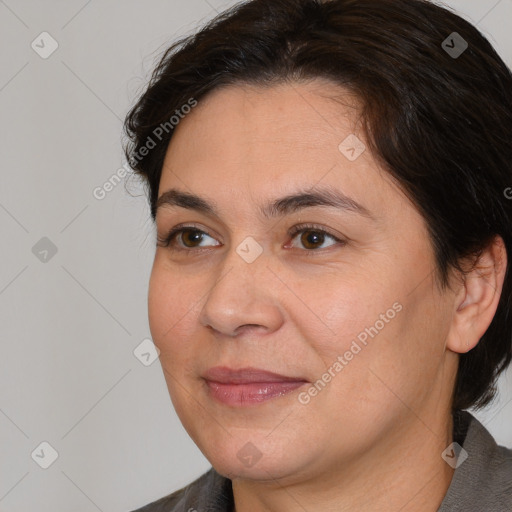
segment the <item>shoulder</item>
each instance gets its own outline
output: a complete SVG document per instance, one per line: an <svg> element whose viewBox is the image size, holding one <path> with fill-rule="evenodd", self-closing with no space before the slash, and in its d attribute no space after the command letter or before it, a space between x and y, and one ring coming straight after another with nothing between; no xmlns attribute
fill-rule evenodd
<svg viewBox="0 0 512 512"><path fill-rule="evenodd" d="M197 479L186 486L162 498L131 512L196 512L206 510L213 512L232 512L233 506L233 497L232 493L231 480L222 476L212 468Z"/></svg>
<svg viewBox="0 0 512 512"><path fill-rule="evenodd" d="M462 451L457 455L460 460L457 464L449 489L438 512L453 512L462 511L469 512L487 510L495 512L512 512L512 450L503 446L498 445L488 430L472 415L466 411L459 411L453 416L456 422L454 430L465 431L464 439L459 441L462 446Z"/></svg>

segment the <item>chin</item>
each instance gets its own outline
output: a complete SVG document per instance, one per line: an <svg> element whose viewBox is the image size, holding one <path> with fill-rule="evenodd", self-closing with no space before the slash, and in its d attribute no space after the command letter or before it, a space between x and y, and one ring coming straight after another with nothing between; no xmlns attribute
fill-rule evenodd
<svg viewBox="0 0 512 512"><path fill-rule="evenodd" d="M262 458L252 466L239 461L236 454L228 457L224 456L218 459L209 461L218 473L232 480L243 479L256 480L262 482L267 481L271 482L293 474L293 470L290 466L290 460L273 457Z"/></svg>
<svg viewBox="0 0 512 512"><path fill-rule="evenodd" d="M222 442L208 442L203 444L206 448L203 453L218 473L230 479L252 479L260 481L274 481L300 472L301 467L307 468L311 462L304 450L303 444L297 447L291 447L286 439L277 439L269 440L267 432L263 433L256 432L252 433L245 431L242 436L226 436Z"/></svg>

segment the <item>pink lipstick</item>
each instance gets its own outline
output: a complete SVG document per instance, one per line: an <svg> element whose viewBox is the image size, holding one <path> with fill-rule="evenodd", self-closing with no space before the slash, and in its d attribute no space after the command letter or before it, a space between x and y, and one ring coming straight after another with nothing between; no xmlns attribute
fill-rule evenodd
<svg viewBox="0 0 512 512"><path fill-rule="evenodd" d="M243 368L236 370L225 367L215 367L208 370L203 376L206 381L211 397L224 404L235 407L241 407L255 405L287 394L309 382L301 377L293 377L253 368Z"/></svg>

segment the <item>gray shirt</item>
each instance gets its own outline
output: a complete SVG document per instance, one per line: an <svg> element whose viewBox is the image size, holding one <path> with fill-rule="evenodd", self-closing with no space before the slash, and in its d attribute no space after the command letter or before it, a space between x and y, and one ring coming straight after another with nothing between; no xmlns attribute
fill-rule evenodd
<svg viewBox="0 0 512 512"><path fill-rule="evenodd" d="M476 418L466 411L454 412L454 429L453 438L467 453L467 458L455 470L452 481L438 512L512 512L512 450L497 445L492 436ZM233 512L234 505L231 481L219 474L212 468L188 486L132 512Z"/></svg>

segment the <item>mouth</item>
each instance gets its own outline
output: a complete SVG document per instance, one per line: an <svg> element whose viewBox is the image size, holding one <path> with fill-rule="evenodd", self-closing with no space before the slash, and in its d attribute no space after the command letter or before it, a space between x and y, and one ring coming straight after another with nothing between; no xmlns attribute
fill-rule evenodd
<svg viewBox="0 0 512 512"><path fill-rule="evenodd" d="M305 378L289 376L254 368L233 369L225 367L215 367L209 369L203 376L208 387L209 395L215 400L223 404L235 407L242 407L254 405L289 394L296 389L308 383Z"/></svg>

